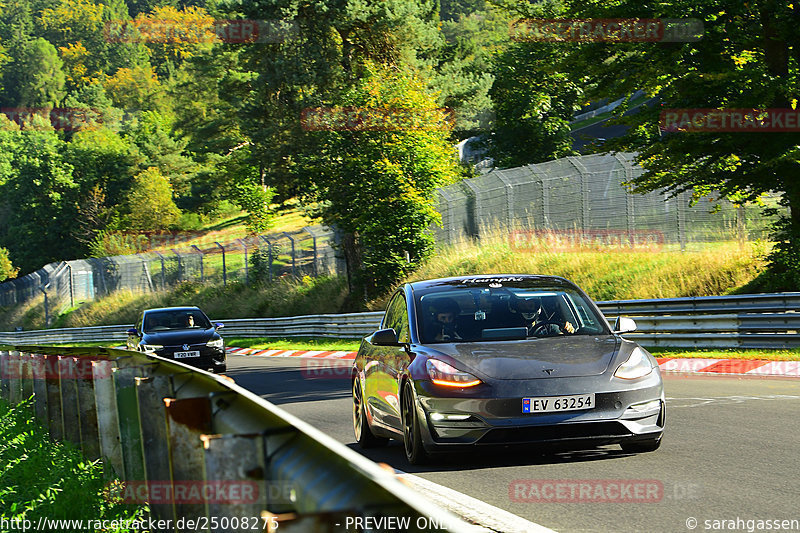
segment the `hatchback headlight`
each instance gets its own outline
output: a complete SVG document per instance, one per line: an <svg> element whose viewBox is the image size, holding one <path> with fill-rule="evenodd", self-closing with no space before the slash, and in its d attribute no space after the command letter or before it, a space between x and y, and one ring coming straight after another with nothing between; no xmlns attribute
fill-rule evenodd
<svg viewBox="0 0 800 533"><path fill-rule="evenodd" d="M140 346L145 353L151 353L155 352L164 348L164 346L162 345L151 345L145 344Z"/></svg>
<svg viewBox="0 0 800 533"><path fill-rule="evenodd" d="M426 362L426 370L433 383L440 385L451 387L471 387L483 383L474 376L466 372L457 369L448 364L436 359L428 359Z"/></svg>
<svg viewBox="0 0 800 533"><path fill-rule="evenodd" d="M207 346L209 347L216 348L222 348L224 345L224 340L221 338L213 340L207 342Z"/></svg>
<svg viewBox="0 0 800 533"><path fill-rule="evenodd" d="M635 347L628 359L618 367L613 376L623 379L637 379L645 376L652 372L653 367L647 355L641 347Z"/></svg>

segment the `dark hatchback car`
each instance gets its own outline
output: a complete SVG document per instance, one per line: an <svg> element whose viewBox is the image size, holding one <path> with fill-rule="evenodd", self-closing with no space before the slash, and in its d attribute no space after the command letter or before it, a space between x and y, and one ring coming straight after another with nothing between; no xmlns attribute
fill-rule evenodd
<svg viewBox="0 0 800 533"><path fill-rule="evenodd" d="M179 361L199 368L217 373L226 372L226 359L224 341L217 331L223 324L212 324L206 315L197 307L174 307L150 309L143 311L137 323L136 327L128 330L127 348Z"/></svg>
<svg viewBox="0 0 800 533"><path fill-rule="evenodd" d="M636 328L632 319L620 317L613 330L595 304L575 285L560 277L524 275L489 275L429 280L403 285L390 299L380 329L363 340L354 363L352 378L353 420L356 439L363 448L385 444L390 437L403 441L407 458L413 464L423 462L433 453L488 446L557 447L582 448L618 443L625 452L651 452L660 446L665 420L664 388L656 360L638 344L619 336Z"/></svg>

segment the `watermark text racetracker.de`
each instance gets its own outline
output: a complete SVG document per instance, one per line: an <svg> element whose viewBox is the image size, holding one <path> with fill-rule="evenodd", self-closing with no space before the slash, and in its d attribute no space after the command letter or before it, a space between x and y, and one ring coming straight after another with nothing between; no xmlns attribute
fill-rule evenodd
<svg viewBox="0 0 800 533"><path fill-rule="evenodd" d="M541 229L543 230L512 230L509 235L509 243L512 250L523 252L533 252L545 249L552 251L570 251L576 249L595 249L628 251L632 249L638 249L648 251L655 251L663 246L665 239L663 232L656 230L589 229Z"/></svg>
<svg viewBox="0 0 800 533"><path fill-rule="evenodd" d="M687 108L683 109L665 109L660 112L659 128L665 132L800 132L800 109L783 109L779 108L759 109L748 108L722 109L700 108Z"/></svg>
<svg viewBox="0 0 800 533"><path fill-rule="evenodd" d="M509 485L509 499L516 503L658 503L664 498L664 485L660 480L650 479L554 479L548 480L521 479L512 481Z"/></svg>
<svg viewBox="0 0 800 533"><path fill-rule="evenodd" d="M749 518L745 517L700 519L691 516L686 518L685 525L688 530L719 531L745 531L748 533L752 533L764 531L800 531L800 519L770 518Z"/></svg>
<svg viewBox="0 0 800 533"><path fill-rule="evenodd" d="M518 41L559 43L560 42L579 42L632 43L653 42L695 42L701 40L704 30L703 22L698 19L666 19L624 18L606 19L602 18L586 19L563 19L559 18L549 19L528 18L511 21L509 32L511 39Z"/></svg>

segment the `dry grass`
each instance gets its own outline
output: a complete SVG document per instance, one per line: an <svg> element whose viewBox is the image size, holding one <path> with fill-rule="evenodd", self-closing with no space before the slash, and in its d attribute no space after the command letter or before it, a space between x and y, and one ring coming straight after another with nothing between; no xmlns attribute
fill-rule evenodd
<svg viewBox="0 0 800 533"><path fill-rule="evenodd" d="M718 295L727 294L754 279L763 269L761 251L749 246L742 249L735 243L714 244L692 252L668 251L606 251L595 249L580 251L550 251L546 249L520 251L512 249L508 239L500 237L480 244L469 242L439 250L429 262L413 274L407 281L471 274L522 273L563 276L581 286L594 300L606 300Z"/></svg>

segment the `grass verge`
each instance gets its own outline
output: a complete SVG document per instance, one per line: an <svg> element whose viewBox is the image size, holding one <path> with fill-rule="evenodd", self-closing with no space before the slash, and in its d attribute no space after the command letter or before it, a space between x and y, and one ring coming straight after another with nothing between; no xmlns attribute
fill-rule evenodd
<svg viewBox="0 0 800 533"><path fill-rule="evenodd" d="M145 508L108 501L104 496L107 485L99 461L86 461L76 447L69 443L59 443L51 441L46 431L33 419L30 400L13 407L0 399L0 518L11 521L27 519L36 525L40 517L51 520L91 520L126 521L142 517ZM125 532L134 530L118 526L103 531ZM58 528L59 531L86 531L87 529Z"/></svg>
<svg viewBox="0 0 800 533"><path fill-rule="evenodd" d="M361 339L341 339L319 338L304 337L280 338L261 337L259 338L226 338L226 344L230 347L234 347L262 349L301 350L326 351L357 351L360 345Z"/></svg>
<svg viewBox="0 0 800 533"><path fill-rule="evenodd" d="M660 347L647 350L656 357L677 358L741 359L754 360L800 361L800 349L775 350L757 349L701 349L667 348ZM305 350L340 351L357 351L360 345L360 339L326 339L302 337L298 338L236 338L226 339L227 345L233 347L260 349Z"/></svg>

